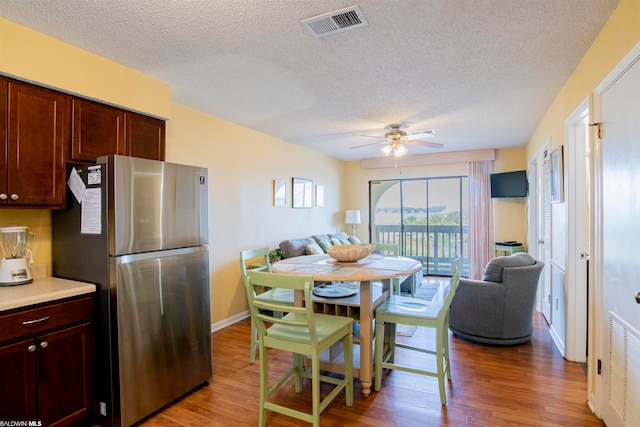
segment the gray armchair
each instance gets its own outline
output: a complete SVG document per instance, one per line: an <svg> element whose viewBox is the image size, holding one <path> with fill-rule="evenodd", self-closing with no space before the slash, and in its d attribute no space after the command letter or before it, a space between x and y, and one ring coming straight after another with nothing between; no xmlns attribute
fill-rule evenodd
<svg viewBox="0 0 640 427"><path fill-rule="evenodd" d="M497 257L490 261L485 268L483 280L461 279L451 306L449 324L454 335L477 342L501 345L512 345L527 342L531 338L533 331L532 319L538 282L544 264L525 253L517 253L510 256Z"/></svg>

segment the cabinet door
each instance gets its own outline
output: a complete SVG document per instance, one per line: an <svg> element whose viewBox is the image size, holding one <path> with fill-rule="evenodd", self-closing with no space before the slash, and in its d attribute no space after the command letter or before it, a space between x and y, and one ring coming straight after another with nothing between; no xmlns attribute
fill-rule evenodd
<svg viewBox="0 0 640 427"><path fill-rule="evenodd" d="M110 106L82 99L73 99L72 103L73 117L73 127L71 159L95 163L98 156L114 154L127 155L127 150L125 146L124 119L125 115L124 111Z"/></svg>
<svg viewBox="0 0 640 427"><path fill-rule="evenodd" d="M129 147L129 151L128 156L144 158L155 160L165 160L165 122L158 119L134 113L126 112L126 140Z"/></svg>
<svg viewBox="0 0 640 427"><path fill-rule="evenodd" d="M4 346L0 346L0 420L38 420L36 401L36 372L35 368L36 358L36 349L33 338Z"/></svg>
<svg viewBox="0 0 640 427"><path fill-rule="evenodd" d="M86 323L39 337L36 341L38 356L38 383L39 413L44 426L59 426L75 424L94 412L93 373L93 328L91 323Z"/></svg>
<svg viewBox="0 0 640 427"><path fill-rule="evenodd" d="M67 95L50 90L16 82L10 81L8 86L9 102L7 149L7 198L4 203L17 206L25 205L55 207L62 207L65 194L65 172L63 151L64 147L64 137L68 138L70 124L69 115L69 103L70 99Z"/></svg>

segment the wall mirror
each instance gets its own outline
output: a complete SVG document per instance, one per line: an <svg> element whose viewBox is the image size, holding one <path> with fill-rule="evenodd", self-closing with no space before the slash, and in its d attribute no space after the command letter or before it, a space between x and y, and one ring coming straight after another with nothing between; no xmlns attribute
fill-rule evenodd
<svg viewBox="0 0 640 427"><path fill-rule="evenodd" d="M313 181L308 179L298 178L293 177L292 180L292 208L311 208L313 205Z"/></svg>

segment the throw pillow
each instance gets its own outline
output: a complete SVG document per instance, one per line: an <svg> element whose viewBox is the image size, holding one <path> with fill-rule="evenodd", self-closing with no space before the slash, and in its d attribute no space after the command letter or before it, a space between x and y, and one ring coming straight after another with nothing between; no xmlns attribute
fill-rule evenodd
<svg viewBox="0 0 640 427"><path fill-rule="evenodd" d="M307 244L306 250L306 254L309 255L319 255L324 254L324 253L323 249L315 242L308 245Z"/></svg>
<svg viewBox="0 0 640 427"><path fill-rule="evenodd" d="M318 244L322 249L325 253L327 253L329 249L333 246L331 242L328 240L322 240L318 242Z"/></svg>
<svg viewBox="0 0 640 427"><path fill-rule="evenodd" d="M314 242L319 243L320 241L327 240L327 242L330 238L331 237L327 234L321 234L317 235L313 235L312 238L316 241Z"/></svg>
<svg viewBox="0 0 640 427"><path fill-rule="evenodd" d="M339 239L339 240L342 245L346 245L353 244L347 239Z"/></svg>
<svg viewBox="0 0 640 427"><path fill-rule="evenodd" d="M339 233L330 234L329 237L333 237L338 239L340 240L344 240L348 239L348 235L344 232L337 232Z"/></svg>
<svg viewBox="0 0 640 427"><path fill-rule="evenodd" d="M483 271L483 281L489 281L498 283L502 283L502 275L504 267L518 267L531 265L535 264L535 260L528 253L520 252L521 253L516 253L510 256L502 256L494 258L489 262Z"/></svg>
<svg viewBox="0 0 640 427"><path fill-rule="evenodd" d="M341 245L342 245L342 244L339 239L333 237L331 238L330 239L331 244L336 246Z"/></svg>
<svg viewBox="0 0 640 427"><path fill-rule="evenodd" d="M347 239L353 244L354 244L358 245L362 243L361 242L356 236L351 236Z"/></svg>

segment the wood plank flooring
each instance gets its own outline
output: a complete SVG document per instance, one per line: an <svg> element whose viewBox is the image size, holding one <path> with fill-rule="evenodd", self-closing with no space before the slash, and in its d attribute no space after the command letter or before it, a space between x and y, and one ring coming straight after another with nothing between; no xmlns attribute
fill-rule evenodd
<svg viewBox="0 0 640 427"><path fill-rule="evenodd" d="M447 406L440 405L436 379L397 371L384 371L382 390L364 398L358 381L354 382L354 407L346 407L343 393L320 415L322 426L508 426L604 426L601 420L592 415L587 405L587 378L580 364L565 361L552 343L546 322L536 313L534 319L535 332L532 340L527 344L511 347L497 347L468 342L450 335L452 381L447 386ZM258 422L259 386L259 363L248 364L250 323L247 319L212 334L213 348L214 378L210 384L198 389L143 421L141 426L256 426ZM292 384L276 397L307 411L311 388L307 382L302 394L296 395ZM290 354L271 352L271 374L284 372L290 364ZM309 425L285 416L268 412L267 426L288 426ZM432 337L426 330L419 328L412 337L400 337L407 341L431 341Z"/></svg>

